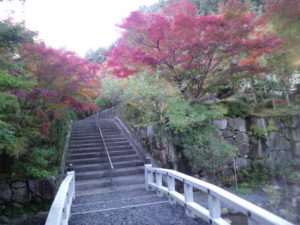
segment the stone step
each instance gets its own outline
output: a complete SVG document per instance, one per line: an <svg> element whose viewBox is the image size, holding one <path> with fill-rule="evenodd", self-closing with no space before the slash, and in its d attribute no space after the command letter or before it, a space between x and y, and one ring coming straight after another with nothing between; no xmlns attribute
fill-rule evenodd
<svg viewBox="0 0 300 225"><path fill-rule="evenodd" d="M76 197L75 201L78 199L91 199L88 197L92 196L94 200L96 198L93 196L101 195L102 197L106 195L107 194L109 194L113 193L113 196L111 196L112 199L114 195L115 196L119 196L117 194L121 192L123 194L129 191L145 191L145 184L143 183L139 184L136 184L120 186L105 187L99 188L95 188L92 190L77 190L76 193Z"/></svg>
<svg viewBox="0 0 300 225"><path fill-rule="evenodd" d="M103 143L102 139L98 138L100 139L93 139L81 140L77 141L71 140L69 143L69 145L75 145L83 143L84 144L94 143L103 144Z"/></svg>
<svg viewBox="0 0 300 225"><path fill-rule="evenodd" d="M111 147L114 146L130 146L130 143L127 141L120 141L116 142L118 141L114 142L107 142L107 140L105 140L106 147L107 146Z"/></svg>
<svg viewBox="0 0 300 225"><path fill-rule="evenodd" d="M81 149L86 148L96 148L103 147L103 143L89 143L73 144L73 143L69 145L69 150Z"/></svg>
<svg viewBox="0 0 300 225"><path fill-rule="evenodd" d="M168 199L159 197L154 193L151 194L153 195L138 196L129 198L125 198L117 200L109 201L101 201L97 202L80 204L72 205L72 208L71 213L75 214L79 213L92 211L105 209L120 208L120 207L138 205L148 203L158 202L163 200L168 201L166 200Z"/></svg>
<svg viewBox="0 0 300 225"><path fill-rule="evenodd" d="M124 137L121 137L117 138L105 138L105 143L109 143L124 142L128 140Z"/></svg>
<svg viewBox="0 0 300 225"><path fill-rule="evenodd" d="M72 137L71 135L70 140L71 141L78 141L93 140L101 140L100 136L98 135L99 136L85 137Z"/></svg>
<svg viewBox="0 0 300 225"><path fill-rule="evenodd" d="M108 151L121 150L131 150L134 148L129 144L127 145L123 145L113 146L107 145L107 147Z"/></svg>
<svg viewBox="0 0 300 225"><path fill-rule="evenodd" d="M86 148L78 149L74 149L71 151L69 152L72 154L88 153L97 153L105 151L104 147L93 147L91 148Z"/></svg>
<svg viewBox="0 0 300 225"><path fill-rule="evenodd" d="M134 175L139 174L143 174L144 172L144 167L142 166L138 166L140 167L133 167L114 169L111 173L113 177L122 176ZM98 178L110 177L109 176L111 175L107 172L109 171L92 171L90 172L86 172L76 173L76 180L97 179Z"/></svg>
<svg viewBox="0 0 300 225"><path fill-rule="evenodd" d="M104 140L106 141L108 139L112 139L121 138L126 139L126 138L123 134L121 135L103 135Z"/></svg>
<svg viewBox="0 0 300 225"><path fill-rule="evenodd" d="M94 129L86 129L88 130L82 129L78 129L80 130L72 130L71 135L83 135L81 136L92 135L90 134L94 135L98 135L99 134L99 130L97 129L98 130Z"/></svg>
<svg viewBox="0 0 300 225"><path fill-rule="evenodd" d="M67 164L70 163L74 165L83 165L99 163L106 162L108 161L106 154L105 156L101 157L88 158L82 159L71 159L67 160ZM139 159L138 155L125 155L121 156L111 156L111 160L113 164L116 162L126 161L133 160L137 160Z"/></svg>
<svg viewBox="0 0 300 225"><path fill-rule="evenodd" d="M108 168L108 164L106 163L94 163L96 164L82 165L74 165L75 172L80 172L97 171L105 170ZM145 163L143 161L139 160L132 160L128 161L125 161L112 163L115 169L120 168L133 167L137 166L141 166Z"/></svg>
<svg viewBox="0 0 300 225"><path fill-rule="evenodd" d="M107 187L111 185L110 183L110 179L106 178L99 178L101 179L97 179L81 180L77 181L75 185L76 185L76 190L86 190L90 189L97 188ZM114 186L118 186L135 184L144 183L144 176L142 173L142 175L122 176L118 177L114 177L112 180L112 185Z"/></svg>
<svg viewBox="0 0 300 225"><path fill-rule="evenodd" d="M94 146L96 147L91 147L73 148L72 148L68 150L72 153L79 153L94 152L98 152L105 151L104 145L98 146L100 147ZM126 145L112 146L106 143L108 145L106 145L109 152L116 151L120 151L133 150L133 147L130 145Z"/></svg>
<svg viewBox="0 0 300 225"><path fill-rule="evenodd" d="M101 127L101 131L104 132L108 132L121 131L118 127L112 128L113 127L105 128Z"/></svg>
<svg viewBox="0 0 300 225"><path fill-rule="evenodd" d="M70 137L71 139L74 138L96 138L96 137L100 138L100 134L98 133L92 133L94 134L84 135L76 135L78 134L72 135L72 133Z"/></svg>
<svg viewBox="0 0 300 225"><path fill-rule="evenodd" d="M87 158L102 157L106 157L107 154L106 151L96 151L94 152L75 153L72 153L68 155L68 159L83 159ZM113 151L109 152L110 156L115 156L130 155L134 155L137 153L133 150L124 150L122 151Z"/></svg>

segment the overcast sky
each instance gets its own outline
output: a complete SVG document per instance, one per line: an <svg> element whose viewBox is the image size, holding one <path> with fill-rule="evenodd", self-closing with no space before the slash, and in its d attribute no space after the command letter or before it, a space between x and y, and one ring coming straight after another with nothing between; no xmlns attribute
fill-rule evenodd
<svg viewBox="0 0 300 225"><path fill-rule="evenodd" d="M129 15L131 11L137 10L140 6L147 5L151 5L159 0L26 0L24 6L19 1L15 0L11 2L4 1L4 3L0 3L0 19L5 19L9 15L17 21L24 20L27 28L39 32L39 38L45 41L47 45L57 48L62 47L75 52L82 56L90 49L96 49L100 47L108 47L117 39L120 33L115 25L120 22ZM12 9L15 13L11 14Z"/></svg>

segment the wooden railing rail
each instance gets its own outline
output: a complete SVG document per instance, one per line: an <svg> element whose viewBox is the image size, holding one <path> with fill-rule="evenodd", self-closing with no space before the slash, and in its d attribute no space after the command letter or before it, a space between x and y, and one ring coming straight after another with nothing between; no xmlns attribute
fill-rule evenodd
<svg viewBox="0 0 300 225"><path fill-rule="evenodd" d="M214 225L229 225L230 223L221 216L221 203L242 213L248 217L248 225L291 225L293 224L261 208L217 186L200 180L182 173L172 170L152 167L152 164L145 164L145 177L146 189L156 190L159 195L166 194L169 198L169 202L172 204L177 202L185 207L186 213L189 216L193 217L197 216ZM208 209L202 206L194 201L194 189L208 193ZM175 188L175 180L182 181L184 188L184 194L177 192ZM167 180L167 186L163 186L163 175Z"/></svg>
<svg viewBox="0 0 300 225"><path fill-rule="evenodd" d="M75 199L75 172L73 171L68 171L66 177L62 182L51 206L45 225L67 225L69 220L71 207L73 199Z"/></svg>

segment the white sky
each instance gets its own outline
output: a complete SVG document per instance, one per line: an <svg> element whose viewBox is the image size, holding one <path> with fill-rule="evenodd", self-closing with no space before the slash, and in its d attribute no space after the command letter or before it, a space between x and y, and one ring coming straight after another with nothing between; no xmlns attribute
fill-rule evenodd
<svg viewBox="0 0 300 225"><path fill-rule="evenodd" d="M0 19L6 19L9 15L16 21L20 21L24 20L26 27L39 33L39 38L45 41L47 45L57 48L65 48L69 50L77 52L79 55L84 56L88 49L96 49L100 47L108 47L117 39L120 33L115 25L119 23L131 13L129 12L139 9L140 6L147 5L151 5L159 0L26 0L24 5L17 0L11 2L7 1L0 3Z"/></svg>

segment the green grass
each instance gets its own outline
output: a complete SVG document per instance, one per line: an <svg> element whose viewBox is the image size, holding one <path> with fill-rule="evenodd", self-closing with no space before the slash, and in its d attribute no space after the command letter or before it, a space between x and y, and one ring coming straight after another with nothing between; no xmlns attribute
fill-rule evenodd
<svg viewBox="0 0 300 225"><path fill-rule="evenodd" d="M285 107L278 107L276 110L263 108L262 110L255 112L251 113L251 115L262 117L272 117L289 116L300 115L300 105L295 105L297 106Z"/></svg>
<svg viewBox="0 0 300 225"><path fill-rule="evenodd" d="M240 188L234 191L238 194L246 195L249 195L253 193L253 190L252 189L244 188Z"/></svg>

